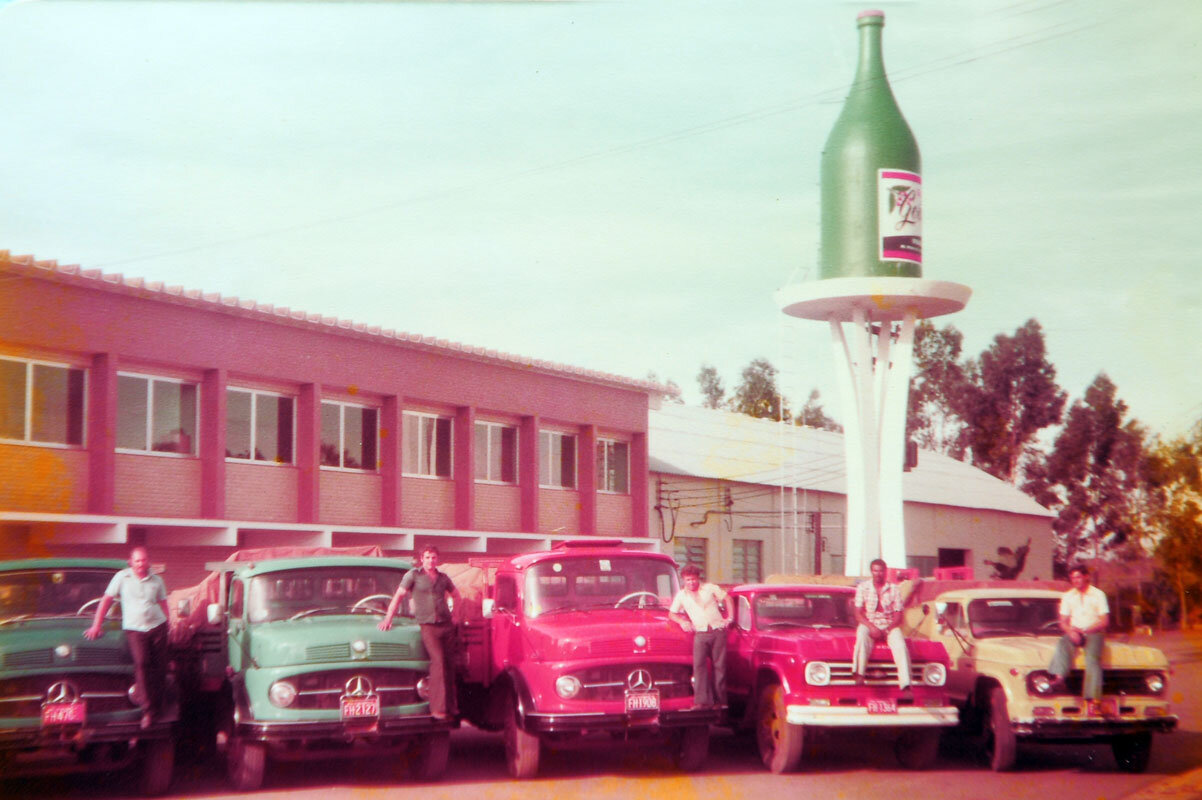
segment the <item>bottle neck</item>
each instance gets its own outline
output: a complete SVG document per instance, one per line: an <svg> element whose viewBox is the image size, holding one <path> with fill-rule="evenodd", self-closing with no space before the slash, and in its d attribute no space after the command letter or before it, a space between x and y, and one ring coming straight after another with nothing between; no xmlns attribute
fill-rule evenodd
<svg viewBox="0 0 1202 800"><path fill-rule="evenodd" d="M853 90L871 88L874 84L878 85L884 83L886 79L882 55L882 30L884 22L883 18L875 17L861 21L859 25L859 57Z"/></svg>

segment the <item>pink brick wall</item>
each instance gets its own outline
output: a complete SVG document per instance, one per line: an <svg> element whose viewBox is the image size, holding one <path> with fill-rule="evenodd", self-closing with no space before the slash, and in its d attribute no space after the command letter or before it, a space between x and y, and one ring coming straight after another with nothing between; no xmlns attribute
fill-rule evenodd
<svg viewBox="0 0 1202 800"><path fill-rule="evenodd" d="M201 464L199 459L122 453L115 455L115 490L114 513L142 516L197 518L201 516Z"/></svg>
<svg viewBox="0 0 1202 800"><path fill-rule="evenodd" d="M436 480L417 478L402 478L401 501L401 525L406 526L448 529L454 528L454 482L447 480Z"/></svg>
<svg viewBox="0 0 1202 800"><path fill-rule="evenodd" d="M17 445L0 445L0 510L58 513L87 512L88 455L85 451Z"/></svg>
<svg viewBox="0 0 1202 800"><path fill-rule="evenodd" d="M598 493L597 498L597 533L601 535L631 537L633 520L632 513L632 503L629 495L606 494Z"/></svg>
<svg viewBox="0 0 1202 800"><path fill-rule="evenodd" d="M475 489L475 525L478 530L515 532L521 530L520 488L517 486L477 483Z"/></svg>
<svg viewBox="0 0 1202 800"><path fill-rule="evenodd" d="M226 461L225 470L226 502L226 517L235 520L256 520L276 522L297 522L297 471L295 467L264 464L252 464Z"/></svg>
<svg viewBox="0 0 1202 800"><path fill-rule="evenodd" d="M539 512L539 532L547 533L552 532L568 534L580 534L579 514L580 502L578 492L573 490L540 489Z"/></svg>
<svg viewBox="0 0 1202 800"><path fill-rule="evenodd" d="M357 473L322 470L319 477L320 491L319 520L324 523L350 525L380 525L381 503L382 481L378 474Z"/></svg>

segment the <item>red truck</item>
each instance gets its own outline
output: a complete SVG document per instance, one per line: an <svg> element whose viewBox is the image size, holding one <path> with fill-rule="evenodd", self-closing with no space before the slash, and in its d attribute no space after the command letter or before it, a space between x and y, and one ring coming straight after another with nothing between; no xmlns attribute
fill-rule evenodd
<svg viewBox="0 0 1202 800"><path fill-rule="evenodd" d="M697 770L708 753L709 725L719 720L719 710L694 707L692 680L692 637L668 620L668 607L679 586L676 565L669 555L625 549L618 540L594 539L567 541L552 550L517 556L499 564L489 582L482 617L462 623L459 703L461 714L478 728L504 732L507 768L514 778L530 778L537 773L543 746L587 746L590 742L651 741L668 745L680 770Z"/></svg>
<svg viewBox="0 0 1202 800"><path fill-rule="evenodd" d="M928 768L936 758L941 728L956 725L959 717L945 687L949 665L946 649L937 642L910 639L908 646L911 659L911 692L901 693L891 652L884 642L878 643L871 654L864 684L855 681L852 670L856 623L853 609L854 587L828 585L760 584L736 586L730 593L735 606L735 619L728 635L727 681L731 720L736 728L754 729L761 760L774 773L796 770L812 737L830 729L866 727L898 729L895 752L903 767Z"/></svg>

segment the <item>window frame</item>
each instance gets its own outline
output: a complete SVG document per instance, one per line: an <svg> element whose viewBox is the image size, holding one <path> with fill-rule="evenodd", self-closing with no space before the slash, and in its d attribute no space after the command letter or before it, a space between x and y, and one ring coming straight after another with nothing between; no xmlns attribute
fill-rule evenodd
<svg viewBox="0 0 1202 800"><path fill-rule="evenodd" d="M320 469L324 470L364 474L378 474L380 465L380 408L371 405L330 399L322 399L319 404L318 437L318 464ZM369 467L349 467L344 465L346 433L345 410L351 408L374 412L375 423L373 451L373 464ZM324 443L324 433L321 422L322 409L327 405L339 407L339 434L338 449L339 465L322 464L321 447Z"/></svg>
<svg viewBox="0 0 1202 800"><path fill-rule="evenodd" d="M579 437L574 433L550 429L542 429L538 431L539 441L538 445L539 455L539 487L549 489L577 490L579 486ZM544 483L543 478L543 469L544 459L547 466L547 474L553 480L557 479L562 480L564 462L562 441L569 438L572 442L572 483L569 485L561 483ZM554 442L558 437L560 441L558 467L552 463L552 455L554 451ZM543 436L547 436L545 447Z"/></svg>
<svg viewBox="0 0 1202 800"><path fill-rule="evenodd" d="M23 438L19 439L0 436L0 443L7 444L78 450L86 449L88 440L88 403L89 369L67 363L2 355L0 359L25 366L24 391ZM69 372L73 370L81 373L82 379L80 394L80 443L46 441L33 438L34 416L34 373L37 366L59 369Z"/></svg>
<svg viewBox="0 0 1202 800"><path fill-rule="evenodd" d="M296 440L297 436L297 398L290 394L235 386L226 386L227 398L226 424L227 435L225 460L229 462L263 464L275 466L295 466L297 462ZM258 396L289 399L292 406L290 436L291 459L287 461L280 461L272 459L260 459L253 457L256 450ZM250 395L251 401L249 425L250 429L250 457L245 458L229 455L228 428L229 420L228 413L228 395L231 391Z"/></svg>
<svg viewBox="0 0 1202 800"><path fill-rule="evenodd" d="M137 372L118 371L116 375L119 388L121 377L141 379L147 382L145 425L145 449L115 446L115 451L120 453L182 458L199 458L200 442L199 443L202 395L199 381ZM195 417L193 424L192 446L190 452L167 451L153 449L154 410L154 385L157 382L193 387L195 394ZM119 398L116 411L117 421L116 429L119 435L121 416L121 408Z"/></svg>
<svg viewBox="0 0 1202 800"><path fill-rule="evenodd" d="M401 422L402 436L401 473L403 477L437 480L454 480L454 417L446 414L418 411L403 411ZM429 462L432 466L433 472L411 471L409 463L409 441L411 433L406 424L408 420L416 420L418 424L417 436L418 448L416 466L420 469L423 464ZM439 422L446 423L444 428L447 432L446 453L447 470L445 475L438 472L440 454L439 439ZM423 430L427 419L434 425L434 450L431 455L422 451L426 446Z"/></svg>
<svg viewBox="0 0 1202 800"><path fill-rule="evenodd" d="M763 558L764 544L761 539L743 539L737 538L732 540L732 579L736 584L747 583L759 583L763 581L764 562ZM748 562L747 555L748 550L754 550L757 570L754 576L748 576L746 567ZM744 573L741 578L738 574L740 558L739 551L744 550L741 559Z"/></svg>
<svg viewBox="0 0 1202 800"><path fill-rule="evenodd" d="M597 438L597 491L604 494L626 495L630 494L630 441L612 438ZM611 455L617 445L623 446L625 453L625 486L620 489L611 487L609 479Z"/></svg>
<svg viewBox="0 0 1202 800"><path fill-rule="evenodd" d="M520 430L518 426L501 422L482 420L476 420L473 429L473 436L483 427L487 432L485 439L487 447L483 455L486 477L481 477L477 472L477 465L473 463L473 477L476 483L499 485L517 485L520 481ZM501 477L492 477L492 452L494 431L500 431L501 463ZM512 481L503 478L505 468L504 431L511 431L513 438L511 467L513 476ZM475 443L477 447L474 456L477 459L481 458L477 439Z"/></svg>
<svg viewBox="0 0 1202 800"><path fill-rule="evenodd" d="M697 566L700 571L701 580L706 580L708 572L709 541L708 537L685 537L677 536L674 541L681 546L679 552L674 544L673 558L680 570L689 565ZM700 561L690 559L690 547L700 549Z"/></svg>

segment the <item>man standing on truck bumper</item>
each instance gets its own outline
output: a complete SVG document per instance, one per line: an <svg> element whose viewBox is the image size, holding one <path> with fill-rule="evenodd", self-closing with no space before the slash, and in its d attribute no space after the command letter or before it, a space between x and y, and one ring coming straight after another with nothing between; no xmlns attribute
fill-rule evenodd
<svg viewBox="0 0 1202 800"><path fill-rule="evenodd" d="M1075 565L1068 571L1072 588L1063 595L1059 606L1060 626L1064 634L1059 641L1049 668L1055 686L1061 689L1072 666L1076 648L1083 646L1085 653L1085 670L1083 696L1087 701L1089 713L1095 715L1101 713L1100 702L1103 679L1101 663L1104 633L1109 624L1109 608L1106 594L1098 588L1090 585L1090 575L1083 565Z"/></svg>
<svg viewBox="0 0 1202 800"><path fill-rule="evenodd" d="M118 571L111 580L96 610L92 626L83 633L87 639L94 640L102 635L103 620L115 599L121 598L122 625L135 667L135 682L144 712L140 725L144 730L163 718L168 657L168 618L167 595L163 579L151 572L147 549L136 546L130 553L128 568Z"/></svg>
<svg viewBox="0 0 1202 800"><path fill-rule="evenodd" d="M727 594L714 583L701 584L699 567L688 565L681 572L684 586L673 599L669 611L669 617L680 625L685 632L693 632L693 653L694 699L696 706L725 706L727 701L725 676L726 656L726 629L732 618L731 604ZM713 668L713 681L711 685L709 670L710 660Z"/></svg>
<svg viewBox="0 0 1202 800"><path fill-rule="evenodd" d="M864 683L868 661L876 642L883 639L888 643L897 669L899 689L903 692L909 691L911 683L911 665L906 641L900 629L903 606L898 586L887 582L887 564L881 559L874 559L870 565L871 579L857 585L854 601L855 613L858 624L853 659L853 674L857 683Z"/></svg>
<svg viewBox="0 0 1202 800"><path fill-rule="evenodd" d="M452 598L456 607L460 607L460 595L449 577L437 568L440 555L437 546L429 545L422 550L421 566L406 573L392 598L384 618L377 627L382 631L389 630L400 602L407 595L412 594L413 615L420 626L422 641L429 659L429 703L432 716L441 720L458 716L453 657L456 633L452 613L447 603L448 595Z"/></svg>

